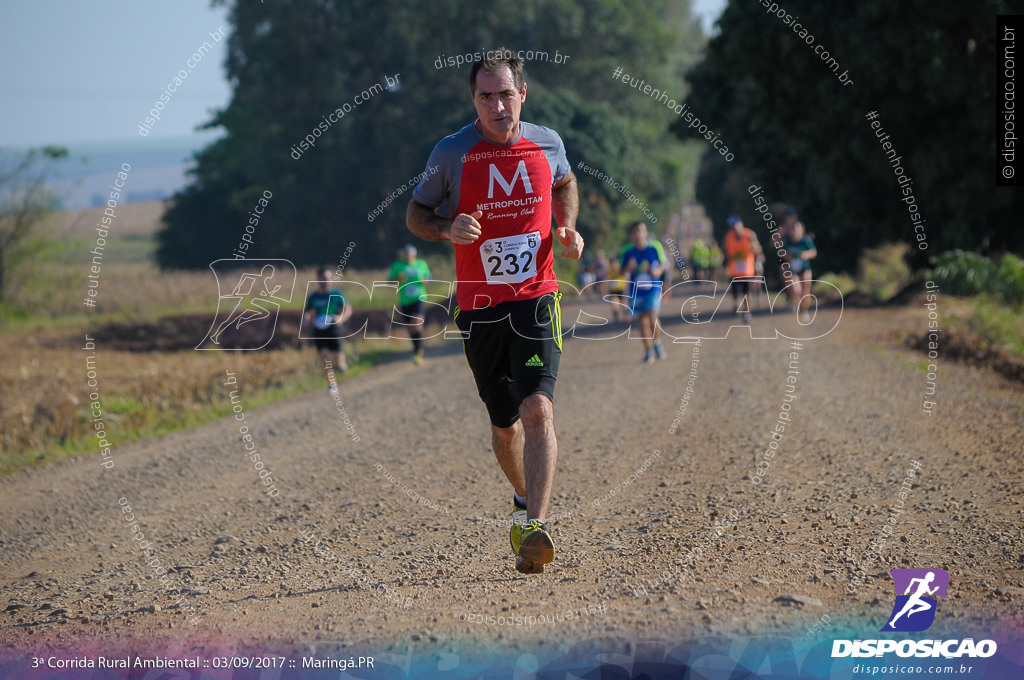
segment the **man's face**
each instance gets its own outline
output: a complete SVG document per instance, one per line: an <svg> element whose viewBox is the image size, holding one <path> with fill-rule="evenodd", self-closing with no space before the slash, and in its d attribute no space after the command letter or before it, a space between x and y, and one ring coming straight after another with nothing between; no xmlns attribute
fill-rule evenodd
<svg viewBox="0 0 1024 680"><path fill-rule="evenodd" d="M526 97L526 85L524 84L521 93L516 90L511 71L507 65L503 65L498 74L488 74L482 69L477 73L474 103L481 125L481 132L488 141L503 144L511 143L518 136L521 109Z"/></svg>
<svg viewBox="0 0 1024 680"><path fill-rule="evenodd" d="M740 221L734 222L733 229L737 235L742 235L744 232L744 224Z"/></svg>
<svg viewBox="0 0 1024 680"><path fill-rule="evenodd" d="M632 236L634 245L638 247L643 247L646 243L648 235L646 225L642 224L632 230Z"/></svg>

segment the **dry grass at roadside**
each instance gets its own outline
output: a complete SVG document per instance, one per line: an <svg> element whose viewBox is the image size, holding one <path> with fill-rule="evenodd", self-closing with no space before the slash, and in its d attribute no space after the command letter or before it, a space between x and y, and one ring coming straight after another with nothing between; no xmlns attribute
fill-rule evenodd
<svg viewBox="0 0 1024 680"><path fill-rule="evenodd" d="M6 327L0 335L0 426L0 474L37 462L73 455L98 454L89 394L96 392L108 441L116 446L197 425L230 413L222 383L225 369L236 372L249 408L322 387L323 379L309 345L262 352L118 352L98 344L95 358L96 388L87 384L85 334L111 322L152 322L168 316L209 313L211 318L218 305L218 283L210 269L161 271L151 261L164 204L156 201L119 206L116 229L111 230L103 249L95 309L82 306L84 298L102 209L85 209L54 214L40 227L37 258L21 267L19 283L0 316ZM357 244L340 280L359 283L371 291L373 282L386 279L387 269L357 269L361 256ZM315 266L299 269L289 310L303 307L308 282L316 279ZM360 363L353 363L352 376L369 367L379 356L408 346L377 342ZM451 280L454 271L449 257L437 256L429 259L438 279ZM370 305L369 293L347 284L343 289L358 312ZM378 289L372 306L386 309L395 302L395 295ZM194 346L201 337L185 338L184 346ZM324 265L334 269L337 262L325 257Z"/></svg>
<svg viewBox="0 0 1024 680"><path fill-rule="evenodd" d="M86 358L93 353L84 349L85 335L22 332L0 335L0 351L6 360L0 364L0 392L5 396L0 407L0 474L37 462L66 456L99 454L89 393L97 394L107 439L115 446L201 424L231 412L224 380L225 370L234 370L249 408L322 387L324 381L311 348L288 348L271 352L209 352L137 353L105 350L98 345L95 352L95 388L88 385ZM368 354L352 374L365 370L374 357Z"/></svg>

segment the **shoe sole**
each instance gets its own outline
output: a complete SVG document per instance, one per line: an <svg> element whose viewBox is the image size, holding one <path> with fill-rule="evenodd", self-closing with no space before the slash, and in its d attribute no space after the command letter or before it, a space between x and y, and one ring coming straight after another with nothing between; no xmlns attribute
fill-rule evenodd
<svg viewBox="0 0 1024 680"><path fill-rule="evenodd" d="M516 562L516 569L522 573L543 573L544 565L554 560L555 552L553 543L547 533L536 532L523 539Z"/></svg>
<svg viewBox="0 0 1024 680"><path fill-rule="evenodd" d="M515 568L519 572L525 574L537 574L544 573L544 565L526 561L521 556L517 556Z"/></svg>

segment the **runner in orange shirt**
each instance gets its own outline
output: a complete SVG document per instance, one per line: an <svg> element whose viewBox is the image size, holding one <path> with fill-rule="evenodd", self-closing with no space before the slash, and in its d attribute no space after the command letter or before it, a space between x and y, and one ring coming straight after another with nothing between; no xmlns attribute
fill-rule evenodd
<svg viewBox="0 0 1024 680"><path fill-rule="evenodd" d="M754 280L758 261L763 265L764 259L763 252L755 233L745 227L738 215L731 215L727 221L729 229L723 241L723 248L726 258L728 275L731 279L730 288L734 299L737 303L736 314L742 314L744 323L748 325L751 321L749 293L750 295L750 283ZM742 293L743 301L739 300Z"/></svg>

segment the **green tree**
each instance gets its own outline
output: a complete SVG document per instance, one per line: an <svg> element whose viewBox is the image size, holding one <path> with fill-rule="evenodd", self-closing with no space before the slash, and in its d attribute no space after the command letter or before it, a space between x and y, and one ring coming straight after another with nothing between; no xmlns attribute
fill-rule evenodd
<svg viewBox="0 0 1024 680"><path fill-rule="evenodd" d="M257 198L267 189L274 195L253 234L248 257L285 257L301 265L334 260L354 241L358 266L381 266L391 260L396 248L411 238L404 225L404 208L411 195L410 179L422 172L434 143L474 119L468 91L469 66L444 66L444 57L470 54L502 45L549 54L526 62L528 97L523 119L554 127L564 138L571 163L581 160L615 177L666 215L683 200L687 178L679 159L685 145L665 139L671 115L661 105L611 79L612 70L621 64L683 95L682 70L696 61L702 38L698 25L689 18L689 4L660 0L643 5L625 0L529 0L511 5L478 7L454 0L361 0L316 2L276 0L272 3L230 3L227 72L234 91L230 103L205 126L224 129L225 136L197 154L191 183L175 197L159 237L158 260L164 267L203 267L216 258L231 257ZM624 196L581 178L583 208L579 224L588 240L611 238L621 212L629 212ZM294 148L329 114L344 106L353 107L315 139L315 148ZM389 78L393 84L356 105L352 98ZM366 214L405 186L380 216L370 222ZM426 250L444 250L444 244L426 244Z"/></svg>
<svg viewBox="0 0 1024 680"><path fill-rule="evenodd" d="M718 226L733 211L765 234L746 188L755 183L771 201L795 204L820 247L819 268L853 271L861 251L886 241L913 243L914 266L926 266L927 256L956 247L1022 250L1024 239L1009 218L1011 206L1019 203L1017 189L995 187L995 15L1013 13L1005 0L945 4L940 11L924 0L829 3L789 0L784 9L812 35L812 45L759 3L730 1L719 22L719 33L709 43L706 57L687 75L691 88L687 103L704 119L712 123L736 154L730 164L708 151L702 164L697 193ZM913 226L897 180L866 115L877 110L879 122L900 156L925 224L927 251L918 249ZM819 46L828 51L853 83L844 85L815 50ZM687 128L677 124L672 130L682 139L690 138Z"/></svg>

